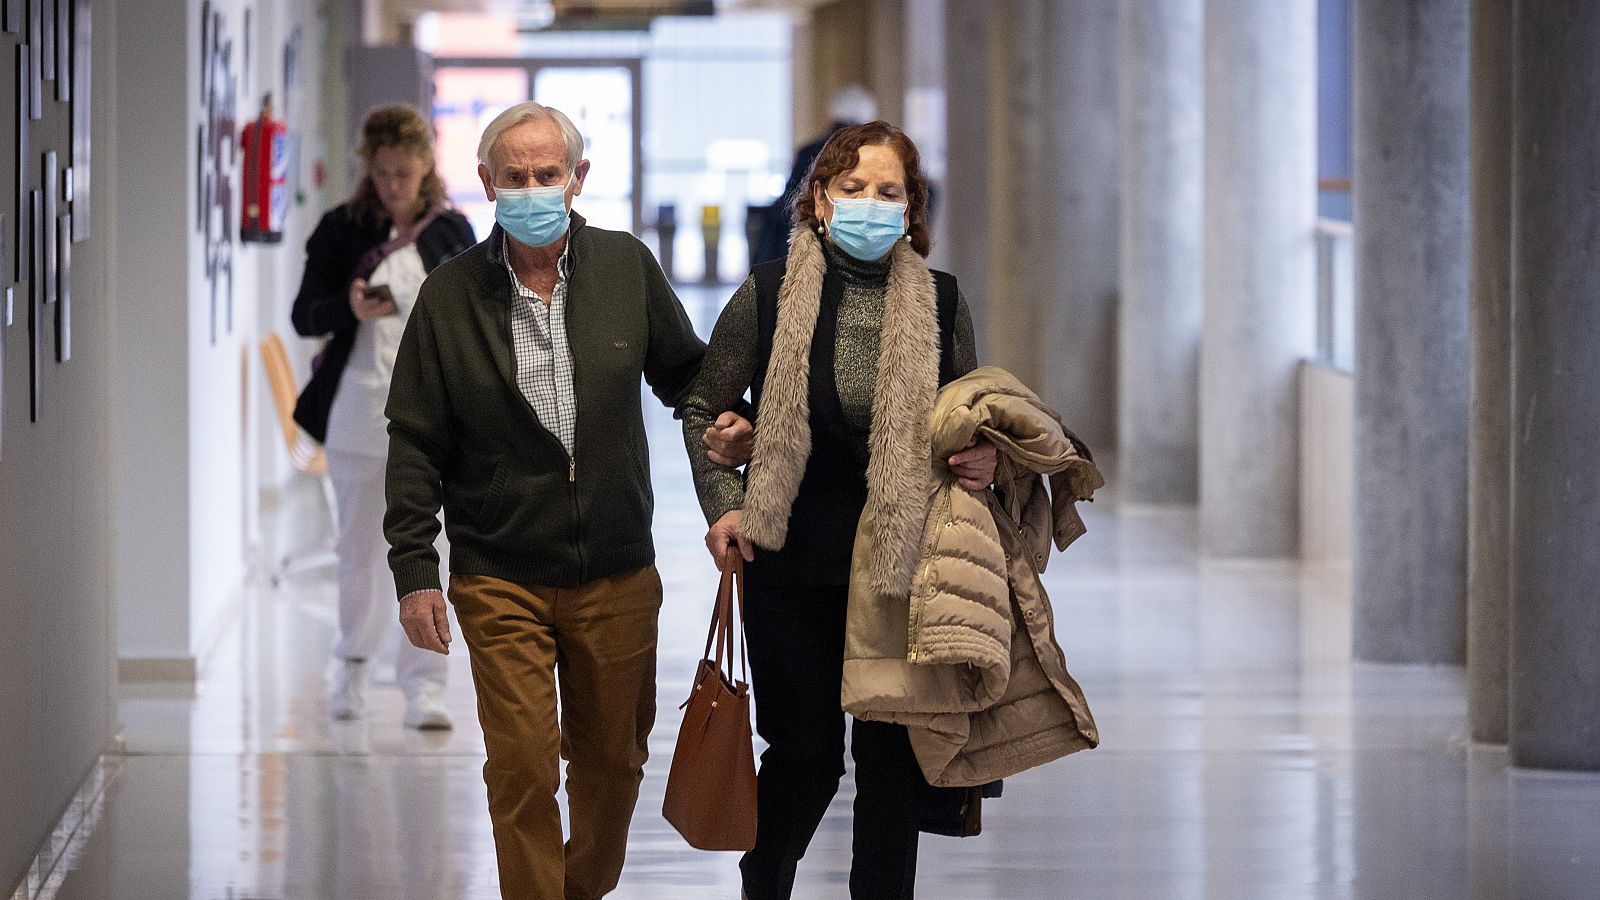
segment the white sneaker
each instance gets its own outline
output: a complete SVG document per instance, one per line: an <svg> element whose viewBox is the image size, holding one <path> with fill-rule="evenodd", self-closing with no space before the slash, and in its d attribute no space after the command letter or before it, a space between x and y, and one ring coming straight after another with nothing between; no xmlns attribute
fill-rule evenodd
<svg viewBox="0 0 1600 900"><path fill-rule="evenodd" d="M347 721L361 718L365 712L365 690L367 675L365 660L344 660L336 673L335 686L330 699L330 708L332 716L335 720Z"/></svg>
<svg viewBox="0 0 1600 900"><path fill-rule="evenodd" d="M414 692L407 692L404 726L424 730L447 730L453 728L453 723L444 705L442 685L430 682L422 685Z"/></svg>

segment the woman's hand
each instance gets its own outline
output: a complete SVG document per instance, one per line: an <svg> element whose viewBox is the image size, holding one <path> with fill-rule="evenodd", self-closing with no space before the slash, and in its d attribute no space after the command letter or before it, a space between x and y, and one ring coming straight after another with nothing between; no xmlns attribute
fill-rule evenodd
<svg viewBox="0 0 1600 900"><path fill-rule="evenodd" d="M998 455L995 446L988 441L974 438L967 448L950 457L947 462L959 485L969 491L983 491L993 482L996 470Z"/></svg>
<svg viewBox="0 0 1600 900"><path fill-rule="evenodd" d="M753 454L754 438L754 426L736 413L729 411L721 414L712 426L707 429L703 436L703 441L708 448L708 456L715 463L735 469L749 462Z"/></svg>
<svg viewBox="0 0 1600 900"><path fill-rule="evenodd" d="M742 533L742 510L735 509L725 513L706 533L706 545L719 569L725 571L730 567L732 550L735 546L746 562L754 561L753 546Z"/></svg>
<svg viewBox="0 0 1600 900"><path fill-rule="evenodd" d="M390 315L398 314L398 308L393 300L380 297L367 297L366 292L369 283L364 279L356 279L351 282L349 290L349 301L352 311L360 322L367 322Z"/></svg>

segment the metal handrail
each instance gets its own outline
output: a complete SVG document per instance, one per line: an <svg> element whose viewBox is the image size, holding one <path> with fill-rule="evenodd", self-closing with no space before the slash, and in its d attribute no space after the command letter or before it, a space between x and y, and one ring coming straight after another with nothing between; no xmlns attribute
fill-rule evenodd
<svg viewBox="0 0 1600 900"><path fill-rule="evenodd" d="M1315 229L1317 254L1316 361L1342 371L1354 371L1354 313L1355 293L1353 259L1354 230L1350 222L1319 217Z"/></svg>

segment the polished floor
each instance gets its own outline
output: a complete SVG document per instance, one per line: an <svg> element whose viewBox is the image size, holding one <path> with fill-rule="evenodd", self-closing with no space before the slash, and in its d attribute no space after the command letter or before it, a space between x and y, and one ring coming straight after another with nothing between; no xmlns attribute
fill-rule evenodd
<svg viewBox="0 0 1600 900"><path fill-rule="evenodd" d="M1008 780L1005 798L988 804L981 838L924 838L918 896L930 900L1024 900L1066 898L1289 900L1300 898L1590 900L1600 897L1600 777L1510 773L1502 749L1468 747L1461 671L1351 665L1347 575L1288 564L1219 564L1196 558L1193 510L1128 510L1103 502L1089 509L1090 534L1052 564L1046 580L1060 618L1060 639L1099 719L1104 746ZM464 652L452 654L449 699L458 727L448 734L411 733L399 727L401 700L392 684L375 687L366 721L332 724L326 709L334 626L332 577L325 571L249 590L198 691L125 690L121 708L127 748L55 895L63 900L494 898L498 892L480 768L484 754ZM714 580L674 421L652 413L658 544L666 590L660 670L661 710L619 900L737 898L735 857L689 850L658 814L682 691L700 647ZM801 868L797 899L843 898L849 863L849 779ZM317 494L294 495L275 528L281 543L316 544ZM710 306L691 309L703 323Z"/></svg>

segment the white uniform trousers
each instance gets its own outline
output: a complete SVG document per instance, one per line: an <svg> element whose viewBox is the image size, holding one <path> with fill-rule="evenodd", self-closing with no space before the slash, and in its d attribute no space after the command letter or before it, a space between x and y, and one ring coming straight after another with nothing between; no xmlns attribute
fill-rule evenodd
<svg viewBox="0 0 1600 900"><path fill-rule="evenodd" d="M334 451L327 451L328 467L338 506L339 534L337 540L340 636L334 655L341 660L372 659L382 644L386 629L392 629L398 636L399 650L396 662L397 682L410 697L425 683L445 684L448 657L413 646L401 629L393 579L386 559L389 547L383 532L386 457Z"/></svg>

